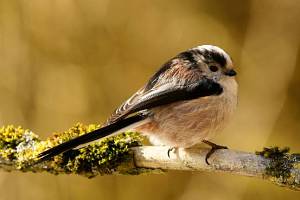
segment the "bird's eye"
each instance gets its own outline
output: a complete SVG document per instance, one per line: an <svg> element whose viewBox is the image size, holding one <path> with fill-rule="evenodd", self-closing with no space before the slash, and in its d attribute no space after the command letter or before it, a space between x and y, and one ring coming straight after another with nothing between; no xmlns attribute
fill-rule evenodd
<svg viewBox="0 0 300 200"><path fill-rule="evenodd" d="M209 66L210 71L214 72L218 71L219 68L217 66L213 65Z"/></svg>

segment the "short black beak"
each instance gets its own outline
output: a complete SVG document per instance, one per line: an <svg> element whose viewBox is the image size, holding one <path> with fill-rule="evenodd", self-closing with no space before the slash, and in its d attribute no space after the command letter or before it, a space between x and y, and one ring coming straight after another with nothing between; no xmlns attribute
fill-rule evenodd
<svg viewBox="0 0 300 200"><path fill-rule="evenodd" d="M227 71L226 70L225 75L230 76L236 76L237 74L235 70L231 69Z"/></svg>

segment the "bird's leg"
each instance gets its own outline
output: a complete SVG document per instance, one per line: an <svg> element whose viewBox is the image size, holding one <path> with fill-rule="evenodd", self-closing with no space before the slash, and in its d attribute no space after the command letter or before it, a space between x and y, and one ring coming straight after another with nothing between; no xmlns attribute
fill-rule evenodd
<svg viewBox="0 0 300 200"><path fill-rule="evenodd" d="M170 147L168 150L167 154L170 159L170 152L172 151L176 151L177 148L175 147Z"/></svg>
<svg viewBox="0 0 300 200"><path fill-rule="evenodd" d="M208 160L210 157L216 150L221 149L228 149L228 147L219 145L216 144L206 140L203 140L202 142L210 146L211 146L211 150L207 153L205 160L208 165L210 165L210 162L209 164Z"/></svg>

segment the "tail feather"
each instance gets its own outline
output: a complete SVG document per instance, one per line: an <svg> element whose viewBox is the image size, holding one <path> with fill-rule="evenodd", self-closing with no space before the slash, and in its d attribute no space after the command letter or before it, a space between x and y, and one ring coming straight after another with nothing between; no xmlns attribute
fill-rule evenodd
<svg viewBox="0 0 300 200"><path fill-rule="evenodd" d="M51 158L59 154L87 143L103 138L123 129L138 122L142 121L146 119L148 115L146 114L138 114L121 120L98 129L91 132L65 142L47 150L39 154L37 163L38 163L49 160Z"/></svg>

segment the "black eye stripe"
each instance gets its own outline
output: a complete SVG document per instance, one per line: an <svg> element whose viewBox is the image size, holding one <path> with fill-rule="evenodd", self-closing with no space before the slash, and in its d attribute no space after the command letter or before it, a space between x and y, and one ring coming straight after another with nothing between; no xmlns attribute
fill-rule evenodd
<svg viewBox="0 0 300 200"><path fill-rule="evenodd" d="M214 65L211 65L210 67L209 65L209 69L213 72L215 72L219 70L220 69L216 66Z"/></svg>

